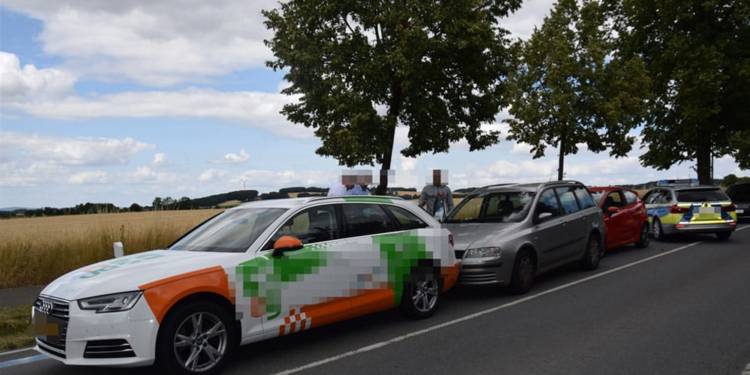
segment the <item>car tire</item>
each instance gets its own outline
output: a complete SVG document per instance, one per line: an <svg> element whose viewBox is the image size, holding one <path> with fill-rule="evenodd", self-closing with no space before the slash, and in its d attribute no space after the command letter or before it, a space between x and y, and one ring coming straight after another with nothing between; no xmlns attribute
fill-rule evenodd
<svg viewBox="0 0 750 375"><path fill-rule="evenodd" d="M717 239L724 241L722 240L728 240L731 236L732 232L731 231L728 231L724 232L719 232L715 233Z"/></svg>
<svg viewBox="0 0 750 375"><path fill-rule="evenodd" d="M162 323L158 336L156 351L156 362L167 374L214 374L219 372L236 345L237 339L231 315L225 308L213 302L196 300L178 306L168 314Z"/></svg>
<svg viewBox="0 0 750 375"><path fill-rule="evenodd" d="M658 241L664 241L665 237L663 230L660 220L656 217L653 218L652 227L652 231L654 238Z"/></svg>
<svg viewBox="0 0 750 375"><path fill-rule="evenodd" d="M649 230L649 226L648 223L644 223L642 226L639 236L639 238L635 245L640 248L645 248L649 246L650 238Z"/></svg>
<svg viewBox="0 0 750 375"><path fill-rule="evenodd" d="M509 289L512 294L525 294L532 288L536 272L536 267L534 259L532 255L529 251L522 251L517 254L514 264Z"/></svg>
<svg viewBox="0 0 750 375"><path fill-rule="evenodd" d="M412 319L424 319L433 315L439 306L441 296L442 284L440 275L431 268L419 267L414 271L409 279L404 286L400 307L400 309L405 316Z"/></svg>
<svg viewBox="0 0 750 375"><path fill-rule="evenodd" d="M580 261L581 267L585 270L593 270L597 268L601 259L602 253L603 253L601 241L599 237L596 233L592 233L587 241L586 245L586 249L584 254Z"/></svg>

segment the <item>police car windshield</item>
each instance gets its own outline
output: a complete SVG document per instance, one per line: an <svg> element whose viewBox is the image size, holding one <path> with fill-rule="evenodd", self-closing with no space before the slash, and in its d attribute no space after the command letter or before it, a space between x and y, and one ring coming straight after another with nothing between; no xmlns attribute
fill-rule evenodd
<svg viewBox="0 0 750 375"><path fill-rule="evenodd" d="M186 235L171 246L171 250L218 252L244 252L249 248L266 228L287 210L283 208L244 208L226 211L202 224Z"/></svg>

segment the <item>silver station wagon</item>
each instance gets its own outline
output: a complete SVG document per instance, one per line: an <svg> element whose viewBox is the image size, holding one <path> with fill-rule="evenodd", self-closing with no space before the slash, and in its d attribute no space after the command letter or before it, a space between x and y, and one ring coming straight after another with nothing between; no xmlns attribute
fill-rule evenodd
<svg viewBox="0 0 750 375"><path fill-rule="evenodd" d="M445 223L455 238L456 257L463 261L459 283L471 285L492 285L509 286L513 293L525 293L531 288L535 275L578 260L584 269L593 269L597 267L604 248L605 228L602 215L585 186L577 181L556 181L544 183L492 185L475 190L450 212Z"/></svg>

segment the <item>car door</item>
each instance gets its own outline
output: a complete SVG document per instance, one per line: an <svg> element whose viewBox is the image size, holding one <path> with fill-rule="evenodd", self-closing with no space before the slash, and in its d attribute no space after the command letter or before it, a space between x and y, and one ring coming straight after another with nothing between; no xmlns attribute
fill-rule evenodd
<svg viewBox="0 0 750 375"><path fill-rule="evenodd" d="M629 190L622 190L623 195L625 200L626 222L627 231L625 240L629 243L638 242L640 238L641 228L642 228L644 208L636 193Z"/></svg>
<svg viewBox="0 0 750 375"><path fill-rule="evenodd" d="M545 269L553 266L566 258L565 247L568 240L567 229L563 224L565 219L562 214L561 208L556 194L553 188L548 188L539 195L534 211L534 223L535 221L533 240L536 247L539 251L539 261L541 269Z"/></svg>
<svg viewBox="0 0 750 375"><path fill-rule="evenodd" d="M621 190L612 190L607 192L604 198L604 202L602 208L604 217L604 221L607 228L607 248L612 248L623 244L629 237L628 213L626 209L625 199ZM618 212L609 212L610 207L618 208Z"/></svg>
<svg viewBox="0 0 750 375"><path fill-rule="evenodd" d="M349 250L345 242L341 237L341 225L336 205L329 204L307 208L294 215L282 225L271 237L264 246L259 256L241 264L237 269L242 275L244 294L250 296L250 305L246 309L250 311L251 316L262 318L263 332L265 336L285 335L341 319L346 316L350 307L348 299L351 295L351 274L341 261ZM303 242L303 248L278 255L273 255L273 243L283 236L295 236Z"/></svg>
<svg viewBox="0 0 750 375"><path fill-rule="evenodd" d="M555 187L564 217L563 225L566 229L568 238L566 242L565 249L568 258L576 258L580 257L586 247L586 242L588 238L588 223L585 219L588 214L583 212L575 194L575 186Z"/></svg>

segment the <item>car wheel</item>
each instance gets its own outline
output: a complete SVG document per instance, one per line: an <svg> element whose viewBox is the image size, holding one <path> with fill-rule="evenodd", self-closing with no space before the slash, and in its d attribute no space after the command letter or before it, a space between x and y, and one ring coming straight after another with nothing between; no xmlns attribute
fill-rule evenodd
<svg viewBox="0 0 750 375"><path fill-rule="evenodd" d="M659 241L663 241L665 239L665 235L664 235L662 226L659 219L655 217L654 218L652 224L652 232L655 239Z"/></svg>
<svg viewBox="0 0 750 375"><path fill-rule="evenodd" d="M530 290L534 281L536 270L534 259L529 251L521 251L516 257L516 258L511 278L510 291L514 294L524 294Z"/></svg>
<svg viewBox="0 0 750 375"><path fill-rule="evenodd" d="M234 345L235 339L232 328L232 321L226 309L214 303L201 301L196 301L179 306L167 316L162 325L157 342L157 361L167 374L213 374L219 371L224 364Z"/></svg>
<svg viewBox="0 0 750 375"><path fill-rule="evenodd" d="M645 248L649 246L650 239L649 236L649 227L648 223L644 223L642 226L638 242L636 242L636 246L640 248Z"/></svg>
<svg viewBox="0 0 750 375"><path fill-rule="evenodd" d="M732 233L733 232L727 231L725 232L718 232L715 234L718 240L728 240L730 237Z"/></svg>
<svg viewBox="0 0 750 375"><path fill-rule="evenodd" d="M586 270L592 270L597 268L599 264L601 257L602 251L602 247L598 235L592 234L589 238L587 242L586 250L580 262L582 268Z"/></svg>
<svg viewBox="0 0 750 375"><path fill-rule="evenodd" d="M423 319L432 316L439 306L440 299L441 283L439 275L431 270L420 270L412 274L404 288L400 307L402 312L408 317L414 319Z"/></svg>

